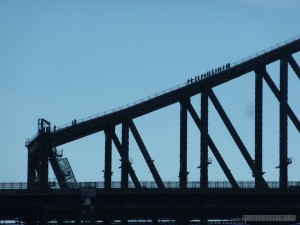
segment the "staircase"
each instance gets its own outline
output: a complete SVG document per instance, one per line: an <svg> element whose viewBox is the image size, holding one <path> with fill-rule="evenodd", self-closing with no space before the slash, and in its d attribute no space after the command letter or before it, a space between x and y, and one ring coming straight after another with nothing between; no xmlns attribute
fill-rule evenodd
<svg viewBox="0 0 300 225"><path fill-rule="evenodd" d="M78 184L75 177L68 160L67 158L57 158L57 160L59 167L61 171L64 176L65 180L66 183L69 188L77 188L78 186Z"/></svg>

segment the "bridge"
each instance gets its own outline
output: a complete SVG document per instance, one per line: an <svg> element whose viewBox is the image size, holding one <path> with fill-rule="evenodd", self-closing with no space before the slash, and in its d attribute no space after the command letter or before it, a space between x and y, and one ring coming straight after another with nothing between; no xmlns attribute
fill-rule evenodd
<svg viewBox="0 0 300 225"><path fill-rule="evenodd" d="M300 221L300 181L289 181L288 176L288 167L293 161L288 155L288 119L299 136L300 123L296 114L288 103L288 66L300 80L300 68L293 55L300 51L300 37L296 37L235 63L228 64L197 76L180 85L146 98L115 109L61 126L53 126L44 118L38 119L38 133L26 142L28 153L28 177L26 183L0 183L0 220L29 224L148 224L269 224L265 221L247 221L245 215L273 215L275 219L271 224L292 224ZM178 140L180 155L178 181L164 181L160 175L134 120L174 104L180 104L180 136ZM255 156L253 159L214 91L215 87L239 78L251 72L255 73L255 133ZM104 156L105 160L103 181L95 182L77 182L69 161L57 147L99 132L104 132L105 137ZM264 177L263 162L263 82L266 83L279 103L279 182L267 181ZM254 181L239 181L234 177L219 150L221 146L217 146L208 130L209 102L212 103L252 173ZM188 180L188 128L187 123L189 115L200 132L200 180L194 181ZM129 156L129 136L131 132L151 173L153 181L141 181L137 176ZM210 181L208 175L208 167L211 161L208 156L209 148L229 181ZM112 151L114 143L120 157L121 181L112 181ZM279 62L280 85L277 87L268 71L267 65ZM200 117L191 101L192 96L200 95L201 108ZM49 179L49 165L51 164L56 180ZM116 126L121 126L121 139L116 133ZM276 220L276 215L283 215L286 220Z"/></svg>

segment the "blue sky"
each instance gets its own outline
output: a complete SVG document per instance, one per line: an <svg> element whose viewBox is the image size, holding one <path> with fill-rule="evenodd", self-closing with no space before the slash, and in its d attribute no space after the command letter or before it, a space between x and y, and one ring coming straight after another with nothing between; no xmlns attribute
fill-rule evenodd
<svg viewBox="0 0 300 225"><path fill-rule="evenodd" d="M229 62L233 62L248 56L300 34L298 27L300 4L297 0L256 1L243 0L185 1L77 1L17 1L1 0L0 5L0 99L1 104L0 117L0 154L0 182L17 182L26 181L27 171L27 151L24 145L26 139L34 135L37 130L37 118L44 118L56 125L60 125L123 105L179 84L196 75ZM175 104L167 108L135 120L138 129L161 175L164 180L178 180L179 156L179 105ZM215 92L239 133L252 156L254 151L254 77L252 72L245 76L216 88ZM78 181L103 181L104 155L104 136L102 132L60 147L69 160ZM266 180L278 180L278 172L275 168L278 164L278 102L264 83L264 169ZM209 132L237 180L252 180L251 172L212 106L210 106ZM189 180L199 180L199 132L193 122L189 117L189 145L188 160ZM294 162L290 167L289 176L291 180L299 180L299 133L289 122L289 156L293 157ZM130 138L130 156L133 160L133 166L140 180L152 180L151 175L134 141ZM296 115L300 118L299 94L300 86L299 80L290 69L289 86L289 102ZM213 163L209 168L210 180L227 180L211 153ZM120 180L119 155L114 148L113 161L113 180ZM267 67L275 83L278 84L278 62ZM199 95L192 99L195 108L199 110ZM300 65L300 55L294 54L296 59Z"/></svg>

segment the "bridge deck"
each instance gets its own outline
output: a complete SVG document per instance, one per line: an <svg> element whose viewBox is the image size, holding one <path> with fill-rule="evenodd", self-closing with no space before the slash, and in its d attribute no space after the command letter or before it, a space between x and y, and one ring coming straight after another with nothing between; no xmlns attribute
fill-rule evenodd
<svg viewBox="0 0 300 225"><path fill-rule="evenodd" d="M187 217L191 219L199 219L203 218L215 219L240 218L244 215L257 215L258 211L260 215L295 215L300 219L300 191L290 190L282 191L278 190L260 191L249 191L239 192L233 191L229 192L208 190L204 191L177 190L177 189L161 191L153 190L130 191L130 190L125 191L97 192L96 195L86 196L87 192L63 192L41 193L28 193L0 194L0 219L10 219L16 217L21 218L50 219L55 218L76 219L79 215L83 218L89 218L93 216L97 219L104 219L145 218L149 218L149 215L156 218L166 218Z"/></svg>

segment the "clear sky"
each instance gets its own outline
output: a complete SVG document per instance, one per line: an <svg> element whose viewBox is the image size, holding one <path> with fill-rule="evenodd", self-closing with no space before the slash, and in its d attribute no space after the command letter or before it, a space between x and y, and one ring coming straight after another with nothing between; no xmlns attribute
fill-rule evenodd
<svg viewBox="0 0 300 225"><path fill-rule="evenodd" d="M27 151L25 141L37 132L37 118L44 118L57 126L123 105L187 81L187 79L229 62L233 62L299 35L300 7L300 0L259 0L169 1L116 1L77 0L67 1L32 1L0 0L0 7L0 144L0 182L25 182L27 175ZM163 180L178 181L179 165L179 103L167 108L135 120L136 125ZM252 156L254 151L254 73L249 74L216 88L215 92ZM98 133L86 138L58 147L69 160L78 181L103 181L104 157L104 133ZM278 161L279 150L278 135L279 113L278 102L264 83L264 177L268 180L278 180ZM214 107L210 104L209 132L233 174L237 180L252 180L251 172L222 122L216 113ZM190 117L189 119L188 160L189 180L199 180L199 132ZM300 180L299 173L300 166L299 135L293 124L289 122L289 156L294 158L289 173L290 180ZM151 175L132 137L130 143L130 156L133 161L132 165L140 180L152 180ZM300 119L300 81L289 67L289 104ZM209 180L227 180L210 151L213 164L209 166ZM120 180L120 157L114 147L113 152L113 180ZM274 81L278 85L279 65L276 63L267 67ZM192 99L195 109L199 111L199 95ZM300 65L299 54L294 56Z"/></svg>

